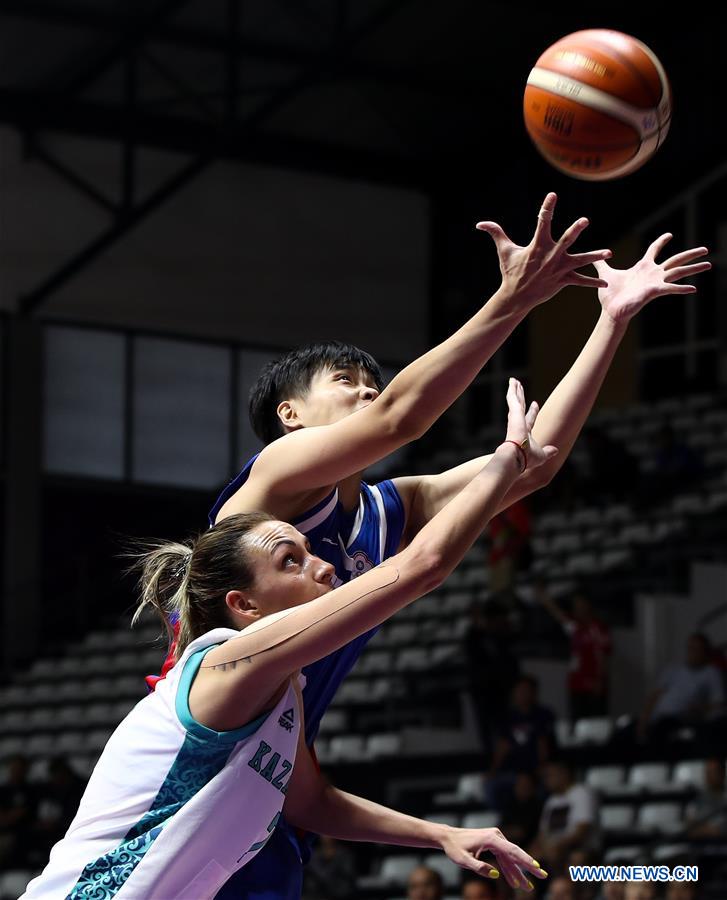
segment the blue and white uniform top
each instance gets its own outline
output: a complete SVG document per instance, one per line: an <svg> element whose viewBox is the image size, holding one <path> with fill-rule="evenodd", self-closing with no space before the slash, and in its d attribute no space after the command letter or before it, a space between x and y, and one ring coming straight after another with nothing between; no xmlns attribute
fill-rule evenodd
<svg viewBox="0 0 727 900"><path fill-rule="evenodd" d="M139 702L113 733L94 770L75 817L63 839L54 847L45 870L26 887L26 900L77 900L81 898L135 900L213 897L232 874L246 865L265 845L277 826L294 763L301 722L297 688L292 678L275 707L246 726L227 732L216 732L193 719L189 709L189 692L204 655L213 647L240 634L237 630L218 628L193 641L156 690Z"/></svg>
<svg viewBox="0 0 727 900"><path fill-rule="evenodd" d="M344 510L335 487L321 502L290 523L308 537L314 553L334 566L337 586L369 570L397 552L405 526L405 511L397 490L392 481L386 480L372 486L362 482L358 506L351 512ZM318 731L320 721L341 683L358 659L364 647L378 629L373 629L321 660L303 669L307 682L303 695L306 721L306 742L311 745ZM222 506L247 480L258 456L254 456L223 490L209 514L210 524L214 523Z"/></svg>

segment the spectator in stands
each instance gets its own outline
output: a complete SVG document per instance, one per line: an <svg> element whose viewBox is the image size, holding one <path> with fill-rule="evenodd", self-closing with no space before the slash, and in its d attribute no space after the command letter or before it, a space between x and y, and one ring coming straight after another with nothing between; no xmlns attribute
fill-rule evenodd
<svg viewBox="0 0 727 900"><path fill-rule="evenodd" d="M486 786L487 801L497 809L503 810L511 799L517 772L536 772L551 757L555 743L554 734L554 714L550 709L538 703L538 685L536 679L528 675L521 675L512 690L509 710L499 730Z"/></svg>
<svg viewBox="0 0 727 900"><path fill-rule="evenodd" d="M724 688L721 674L711 662L711 644L702 633L695 633L688 638L686 648L686 660L684 664L673 666L665 670L660 679L658 687L647 699L637 724L637 738L642 741L660 742L668 738L673 731L688 725L698 726L724 709Z"/></svg>
<svg viewBox="0 0 727 900"><path fill-rule="evenodd" d="M462 884L462 889L461 900L497 900L497 889L494 883L477 877L467 877Z"/></svg>
<svg viewBox="0 0 727 900"><path fill-rule="evenodd" d="M665 896L665 900L697 900L698 896L697 889L697 885L693 882L679 882L675 881L668 884Z"/></svg>
<svg viewBox="0 0 727 900"><path fill-rule="evenodd" d="M624 895L624 900L656 900L658 895L657 890L657 884L654 882L627 882L625 886Z"/></svg>
<svg viewBox="0 0 727 900"><path fill-rule="evenodd" d="M611 437L601 428L592 426L583 431L583 442L586 452L587 466L586 471L582 473L582 494L586 499L600 503L606 498L618 500L632 495L640 476L637 462L629 451L620 443Z"/></svg>
<svg viewBox="0 0 727 900"><path fill-rule="evenodd" d="M356 870L354 857L350 850L338 841L326 836L321 836L305 872L304 900L348 900L356 897Z"/></svg>
<svg viewBox="0 0 727 900"><path fill-rule="evenodd" d="M624 900L625 886L624 882L609 881L602 884L600 893L598 895L598 900Z"/></svg>
<svg viewBox="0 0 727 900"><path fill-rule="evenodd" d="M0 868L11 866L17 868L26 865L32 844L32 824L35 816L36 802L34 789L28 782L29 762L24 756L19 754L11 757L6 761L6 782L0 786Z"/></svg>
<svg viewBox="0 0 727 900"><path fill-rule="evenodd" d="M725 792L725 760L718 758L709 758L705 764L705 784L703 790L699 792L688 808L687 819L690 837L699 838L724 838L727 834L727 796Z"/></svg>
<svg viewBox="0 0 727 900"><path fill-rule="evenodd" d="M85 788L85 781L76 774L65 759L59 757L51 760L48 767L49 780L37 788L37 816L33 827L34 835L34 850L40 852L37 861L40 865L45 861L52 846L62 838L75 815Z"/></svg>
<svg viewBox="0 0 727 900"><path fill-rule="evenodd" d="M550 794L544 806L537 837L530 849L531 854L548 870L557 870L563 867L570 852L576 848L595 850L599 843L596 795L587 785L576 783L571 765L565 759L554 759L547 766L545 772L546 785Z"/></svg>
<svg viewBox="0 0 727 900"><path fill-rule="evenodd" d="M519 663L511 648L511 629L506 610L494 600L485 605L473 604L470 625L464 640L469 686L481 738L489 759L492 752L492 741L493 729L498 729L508 709L508 699L519 674Z"/></svg>
<svg viewBox="0 0 727 900"><path fill-rule="evenodd" d="M574 721L581 718L604 716L608 713L609 657L612 650L611 634L607 625L595 614L591 600L582 588L572 597L571 614L566 613L550 596L543 582L536 585L535 595L542 605L559 623L570 639L570 661L568 677L568 687L571 717Z"/></svg>
<svg viewBox="0 0 727 900"><path fill-rule="evenodd" d="M488 566L490 588L495 593L511 596L516 573L527 569L532 561L532 553L530 543L532 528L530 511L526 500L520 499L492 519L488 530L489 538Z"/></svg>
<svg viewBox="0 0 727 900"><path fill-rule="evenodd" d="M516 777L513 790L513 796L504 807L501 819L500 826L508 835L509 839L523 846L529 845L536 836L543 806L543 801L540 795L538 782L534 772L519 772Z"/></svg>
<svg viewBox="0 0 727 900"><path fill-rule="evenodd" d="M558 876L553 879L545 896L547 900L577 900L577 896L575 886L568 876Z"/></svg>
<svg viewBox="0 0 727 900"><path fill-rule="evenodd" d="M411 872L408 881L407 900L442 900L444 891L442 877L439 872L430 868L423 866L419 866Z"/></svg>

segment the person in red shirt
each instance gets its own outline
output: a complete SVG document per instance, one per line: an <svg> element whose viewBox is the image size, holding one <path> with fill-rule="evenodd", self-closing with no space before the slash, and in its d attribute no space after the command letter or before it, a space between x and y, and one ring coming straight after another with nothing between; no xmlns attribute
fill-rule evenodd
<svg viewBox="0 0 727 900"><path fill-rule="evenodd" d="M570 638L570 670L568 676L571 716L573 720L608 715L609 658L612 648L610 631L607 625L595 615L590 598L581 590L573 596L571 615L567 614L549 595L544 585L540 585L536 591L536 595L542 605L559 623Z"/></svg>

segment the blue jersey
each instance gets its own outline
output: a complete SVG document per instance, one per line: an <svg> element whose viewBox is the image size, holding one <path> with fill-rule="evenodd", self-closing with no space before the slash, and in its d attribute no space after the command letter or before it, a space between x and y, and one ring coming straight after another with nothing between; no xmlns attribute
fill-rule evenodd
<svg viewBox="0 0 727 900"><path fill-rule="evenodd" d="M389 480L373 485L361 484L358 508L349 512L342 507L336 489L310 510L290 523L308 537L313 552L334 566L339 584L358 576L395 553L402 538L405 522L404 508L395 486ZM232 877L217 895L218 900L299 900L302 888L302 864L310 855L310 841L299 839L295 832L282 820L269 842L247 866ZM341 683L357 661L363 649L377 629L373 629L328 656L305 668L306 684L303 695L306 724L306 741L309 746L313 744L322 717ZM214 522L221 507L246 481L257 457L253 457L234 480L225 488L210 512L210 523Z"/></svg>

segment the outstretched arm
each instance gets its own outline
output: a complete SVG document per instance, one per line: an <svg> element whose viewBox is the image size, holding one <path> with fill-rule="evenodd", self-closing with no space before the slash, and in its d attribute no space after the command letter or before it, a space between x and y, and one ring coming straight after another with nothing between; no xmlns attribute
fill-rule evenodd
<svg viewBox="0 0 727 900"><path fill-rule="evenodd" d="M397 610L441 584L476 540L528 458L521 448L527 440L531 427L525 415L525 400L521 385L512 379L507 396L509 409L507 437L487 466L420 532L408 548L365 574L302 605L257 620L235 637L208 652L190 693L190 703L195 717L210 727L225 731L247 721L264 709L286 679L298 669L324 657L393 615ZM557 449L532 447L529 458L531 465L541 464Z"/></svg>
<svg viewBox="0 0 727 900"><path fill-rule="evenodd" d="M315 767L305 743L300 740L293 773L288 786L284 812L287 821L298 828L344 840L384 843L395 845L443 850L452 861L485 877L498 877L498 869L489 863L478 859L478 853L491 852L509 885L515 888L532 889L525 872L542 879L547 875L526 852L506 839L499 829L461 829L421 820L337 789L327 783Z"/></svg>
<svg viewBox="0 0 727 900"><path fill-rule="evenodd" d="M604 286L605 281L580 274L574 270L611 256L607 250L572 255L567 252L589 222L579 218L556 242L551 236L551 222L556 201L556 194L549 194L543 203L534 237L525 248L514 244L496 223L480 223L479 227L492 235L498 252L503 285L484 307L452 336L406 367L371 404L334 424L295 430L266 447L258 458L245 485L223 507L220 518L252 508L265 508L280 514L281 502L334 484L361 471L399 447L423 434L466 388L486 362L529 311L569 284Z"/></svg>
<svg viewBox="0 0 727 900"><path fill-rule="evenodd" d="M532 434L537 441L558 446L559 454L537 470L525 472L504 497L503 508L548 483L563 464L574 444L592 408L616 352L633 317L653 299L671 294L696 293L696 287L676 282L711 269L709 261L696 262L708 252L704 246L676 254L660 264L655 260L672 236L666 233L652 243L641 260L628 270L616 270L603 261L596 263L596 269L609 286L598 290L602 311L593 331L571 368L554 390L538 415ZM407 511L407 537L415 534L482 465L488 457L479 457L441 474L400 478L394 481Z"/></svg>

